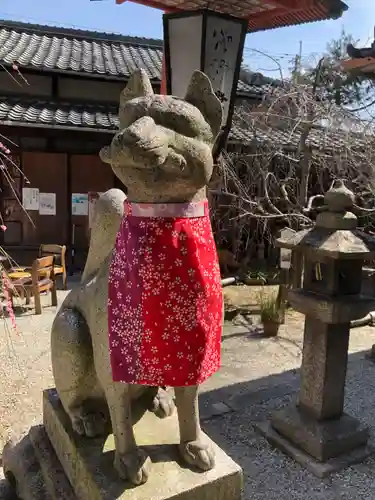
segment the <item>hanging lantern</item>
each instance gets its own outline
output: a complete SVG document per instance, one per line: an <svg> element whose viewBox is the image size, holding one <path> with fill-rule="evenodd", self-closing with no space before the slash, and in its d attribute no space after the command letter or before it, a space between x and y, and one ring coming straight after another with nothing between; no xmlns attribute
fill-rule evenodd
<svg viewBox="0 0 375 500"><path fill-rule="evenodd" d="M225 142L230 128L241 64L245 38L248 28L248 20L243 20L227 15L207 10L200 10L168 14L164 14L163 18L165 50L165 73L167 93L182 98L186 95L187 85L194 70L200 69L210 78L214 91L223 104L223 118L221 142Z"/></svg>

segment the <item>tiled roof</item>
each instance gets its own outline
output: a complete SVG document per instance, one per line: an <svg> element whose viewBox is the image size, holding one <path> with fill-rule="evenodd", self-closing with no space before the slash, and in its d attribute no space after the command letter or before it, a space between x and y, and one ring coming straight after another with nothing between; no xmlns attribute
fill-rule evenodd
<svg viewBox="0 0 375 500"><path fill-rule="evenodd" d="M160 82L161 78L163 40L126 36L120 35L22 23L0 20L0 63L11 65L16 61L21 67L48 71L71 72L90 75L90 74L123 79L129 77L135 69L142 68L146 70L150 78L155 82ZM265 87L260 84L250 85L240 81L238 85L238 93L250 97L261 97ZM257 77L254 81L261 81Z"/></svg>
<svg viewBox="0 0 375 500"><path fill-rule="evenodd" d="M59 26L35 24L9 20L0 20L0 26L11 30L27 32L32 34L53 35L64 37L80 39L85 40L90 39L101 40L109 42L114 42L127 43L139 45L153 45L160 48L162 41L158 39L125 35L118 33L101 32L97 31L74 28L68 28Z"/></svg>
<svg viewBox="0 0 375 500"><path fill-rule="evenodd" d="M105 75L115 77L129 77L134 70L140 68L145 69L151 79L160 80L162 55L162 42L152 39L134 38L102 34L55 28L23 24L19 25L14 23L0 22L0 61L7 64L17 63L22 67L29 67L44 70L55 70L63 72L69 71L73 72Z"/></svg>
<svg viewBox="0 0 375 500"><path fill-rule="evenodd" d="M271 87L272 86L270 84L260 85L251 85L244 82L240 80L238 83L237 88L237 94L241 94L245 95L249 97L257 97L261 98L265 92L266 93Z"/></svg>
<svg viewBox="0 0 375 500"><path fill-rule="evenodd" d="M82 128L82 130L105 130L109 132L117 130L119 124L116 106L112 107L86 104L57 103L19 98L0 97L0 124L31 125L36 127L40 126L61 127L67 128L74 127ZM294 149L298 147L300 135L298 131L292 132L275 128L264 130L257 128L255 133L251 126L243 127L243 119L235 117L229 139L245 145L250 145L255 143L271 141L281 148L289 148ZM333 132L323 128L317 128L309 133L308 143L314 148L327 150L332 149L339 150L343 148L347 139L344 132ZM360 135L356 137L357 146L361 147Z"/></svg>
<svg viewBox="0 0 375 500"><path fill-rule="evenodd" d="M173 12L211 8L217 12L229 14L242 18L249 19L249 32L254 32L278 27L294 25L336 18L340 17L348 8L346 4L340 0L314 0L309 3L298 0L294 2L294 7L288 5L287 2L255 0L219 0L209 3L205 0L143 0L143 4L166 11ZM116 0L120 4L128 0ZM129 0L134 2L139 3L139 0Z"/></svg>
<svg viewBox="0 0 375 500"><path fill-rule="evenodd" d="M57 103L32 99L0 97L0 122L35 125L44 125L64 127L79 127L93 129L114 130L119 126L118 117L118 108L109 106L101 106L97 104L85 104Z"/></svg>
<svg viewBox="0 0 375 500"><path fill-rule="evenodd" d="M233 120L234 125L231 130L231 140L245 145L269 143L281 149L298 150L301 134L297 129L290 130L274 127L262 130L262 128L252 129L251 125L244 127L242 119L236 123L236 116ZM339 151L344 149L348 150L348 141L354 144L354 134L349 132L342 131L321 127L316 127L309 132L306 144L312 148L327 151L332 150ZM369 142L364 140L362 134L355 134L355 149L361 150L369 147Z"/></svg>

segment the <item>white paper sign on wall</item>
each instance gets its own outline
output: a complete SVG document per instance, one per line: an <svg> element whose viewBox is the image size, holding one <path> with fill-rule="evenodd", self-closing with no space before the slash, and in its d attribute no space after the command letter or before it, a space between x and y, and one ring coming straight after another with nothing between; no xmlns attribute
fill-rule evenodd
<svg viewBox="0 0 375 500"><path fill-rule="evenodd" d="M39 193L39 214L42 215L56 215L56 194L54 193Z"/></svg>
<svg viewBox="0 0 375 500"><path fill-rule="evenodd" d="M73 193L72 196L72 215L87 216L88 214L88 194L86 193Z"/></svg>
<svg viewBox="0 0 375 500"><path fill-rule="evenodd" d="M39 209L39 189L35 188L23 188L22 191L22 203L25 210L33 210L38 211Z"/></svg>

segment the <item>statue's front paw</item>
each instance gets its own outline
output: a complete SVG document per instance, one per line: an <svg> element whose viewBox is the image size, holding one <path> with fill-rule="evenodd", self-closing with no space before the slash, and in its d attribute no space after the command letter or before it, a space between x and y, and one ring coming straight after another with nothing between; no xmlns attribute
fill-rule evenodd
<svg viewBox="0 0 375 500"><path fill-rule="evenodd" d="M120 476L123 480L129 480L133 484L138 486L147 482L150 472L152 464L150 457L140 448L137 448L132 451L125 454L116 453L114 465Z"/></svg>
<svg viewBox="0 0 375 500"><path fill-rule="evenodd" d="M179 443L179 450L181 455L183 459L187 464L197 468L203 471L207 471L212 469L215 465L215 459L213 450L206 444L199 440L195 441Z"/></svg>
<svg viewBox="0 0 375 500"><path fill-rule="evenodd" d="M158 417L162 419L167 417L172 416L175 410L175 404L172 395L167 391L161 388L159 388L158 392L153 401L151 411Z"/></svg>

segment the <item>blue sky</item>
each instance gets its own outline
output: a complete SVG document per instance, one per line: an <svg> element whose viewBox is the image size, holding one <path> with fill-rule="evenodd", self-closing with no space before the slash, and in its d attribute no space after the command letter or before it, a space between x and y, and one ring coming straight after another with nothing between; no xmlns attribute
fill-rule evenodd
<svg viewBox="0 0 375 500"><path fill-rule="evenodd" d="M84 0L0 0L0 18L37 23L121 33L131 35L158 38L162 38L162 12L130 3L116 5L114 0L91 1ZM338 37L343 27L364 45L370 41L373 36L375 21L375 0L346 0L349 9L340 20L323 22L300 26L279 29L261 33L247 35L245 54L245 59L254 71L259 71L277 77L278 75L277 65L268 58L250 50L256 49L273 56L278 60L284 70L290 66L289 62L299 50L299 41L302 41L303 60L306 64L318 58L331 38Z"/></svg>

